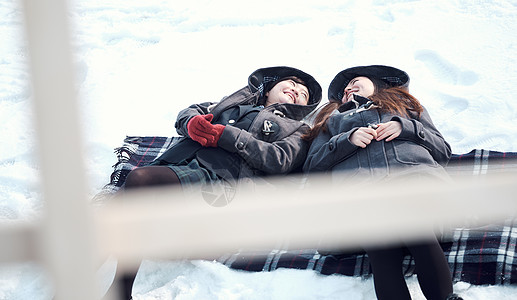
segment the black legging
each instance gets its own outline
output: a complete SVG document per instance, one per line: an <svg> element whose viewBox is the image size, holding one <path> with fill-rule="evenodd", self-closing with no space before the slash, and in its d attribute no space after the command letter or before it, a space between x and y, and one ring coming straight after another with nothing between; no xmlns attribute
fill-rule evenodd
<svg viewBox="0 0 517 300"><path fill-rule="evenodd" d="M452 278L449 267L442 249L436 239L424 242L405 245L415 260L416 271L419 284L424 296L429 300L444 300L453 291L452 282ZM373 272L376 295L379 300L390 300L395 299L400 300L411 299L411 297L402 270L402 265L405 249L404 247L380 248L368 248L366 251L368 255Z"/></svg>
<svg viewBox="0 0 517 300"><path fill-rule="evenodd" d="M180 184L178 177L173 170L165 166L146 166L144 167L136 168L129 173L125 181L124 189L128 190L145 187ZM135 278L138 270L131 272L126 272L116 277L116 284L119 289L119 294L123 300L131 299L132 290Z"/></svg>
<svg viewBox="0 0 517 300"><path fill-rule="evenodd" d="M174 171L168 167L164 166L147 166L143 167L137 168L131 171L126 178L125 183L125 188L126 190L130 189L153 186L167 185L176 184L180 184L178 177Z"/></svg>

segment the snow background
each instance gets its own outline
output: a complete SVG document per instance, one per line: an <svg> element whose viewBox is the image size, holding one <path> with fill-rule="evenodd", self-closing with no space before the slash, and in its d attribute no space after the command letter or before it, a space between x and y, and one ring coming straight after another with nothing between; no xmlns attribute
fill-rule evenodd
<svg viewBox="0 0 517 300"><path fill-rule="evenodd" d="M87 155L86 162L90 198L108 182L112 165L117 161L112 149L122 144L125 135L175 135L174 121L178 111L193 103L218 100L247 84L247 76L258 68L281 65L299 68L313 75L322 85L325 98L328 85L336 73L345 68L359 65L382 64L395 66L408 72L411 78L410 90L428 109L435 123L457 154L480 148L501 151L517 151L517 102L513 98L517 91L517 0L486 1L362 0L277 1L209 0L174 1L156 0L70 0L70 16L72 26L81 119ZM38 163L35 158L35 131L32 125L32 95L22 11L17 1L0 0L0 178L0 221L32 220L38 217L44 204L39 190ZM321 276L309 271L283 270L267 273L249 273L234 271L212 261L184 261L180 262L146 262L138 276L134 291L137 299L374 299L373 281L341 276ZM0 267L0 299L50 299L52 291L44 272L34 263ZM517 287L475 286L458 282L454 288L467 299L517 299ZM112 267L108 262L98 274L108 286ZM415 278L409 278L409 285L416 299L423 299Z"/></svg>

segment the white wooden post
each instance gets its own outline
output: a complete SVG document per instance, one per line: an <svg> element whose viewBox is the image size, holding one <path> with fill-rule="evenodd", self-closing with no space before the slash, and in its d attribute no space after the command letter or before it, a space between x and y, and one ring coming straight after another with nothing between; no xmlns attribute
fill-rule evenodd
<svg viewBox="0 0 517 300"><path fill-rule="evenodd" d="M67 4L65 0L23 0L29 48L35 113L35 123L38 140L38 151L40 163L43 193L46 206L46 212L39 236L43 262L49 269L56 291L54 300L68 300L95 299L99 297L96 288L94 273L96 259L94 252L91 208L86 197L86 183L83 164L82 134L80 129L71 52Z"/></svg>

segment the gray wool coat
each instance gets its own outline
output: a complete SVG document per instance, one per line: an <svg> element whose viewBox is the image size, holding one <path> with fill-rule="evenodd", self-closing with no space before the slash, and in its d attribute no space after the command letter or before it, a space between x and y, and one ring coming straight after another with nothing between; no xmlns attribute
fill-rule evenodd
<svg viewBox="0 0 517 300"><path fill-rule="evenodd" d="M175 126L178 133L184 138L158 158L156 164L172 164L179 163L196 158L204 167L213 171L222 178L235 183L238 179L261 176L284 174L297 170L301 171L310 144L300 137L310 128L301 120L308 114L315 109L320 100L312 100L308 105L288 104L276 104L265 107L260 106L262 100L258 92L252 92L249 87L245 87L224 98L219 102L208 102L192 105L179 113ZM192 117L203 114L214 114L213 123L227 125L218 142L218 147L203 147L188 136L187 123Z"/></svg>
<svg viewBox="0 0 517 300"><path fill-rule="evenodd" d="M327 121L328 131L323 131L316 137L311 146L303 168L304 172L331 172L334 182L344 182L351 179L371 181L373 179L380 180L385 179L389 176L418 174L434 177L448 177L443 167L448 163L451 156L451 148L435 126L425 107L421 116L408 118L381 111L370 105L367 98L356 96L355 102L349 102L341 106ZM360 127L387 122L394 120L400 122L402 126L402 133L392 141L373 141L363 149L351 143L350 138L351 134Z"/></svg>

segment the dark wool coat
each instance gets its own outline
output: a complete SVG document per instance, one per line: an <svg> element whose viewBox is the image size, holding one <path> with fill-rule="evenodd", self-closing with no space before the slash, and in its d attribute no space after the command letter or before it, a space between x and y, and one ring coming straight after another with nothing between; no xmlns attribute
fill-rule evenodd
<svg viewBox="0 0 517 300"><path fill-rule="evenodd" d="M231 182L241 178L289 173L296 170L300 171L305 159L310 144L300 137L310 128L301 120L308 114L315 109L320 100L321 96L311 100L308 105L288 104L276 104L265 107L260 106L259 101L263 101L259 91L253 92L248 86L241 89L217 103L207 102L190 106L179 113L175 126L178 133L184 138L159 157L155 164L177 164L196 158L202 166L213 171L219 176ZM218 147L203 147L188 136L187 123L193 116L210 113L214 115L213 123L227 125L218 142Z"/></svg>
<svg viewBox="0 0 517 300"><path fill-rule="evenodd" d="M434 125L425 107L420 117L408 118L381 111L376 108L368 106L369 99L355 95L356 104L352 101L344 104L327 121L328 131L322 131L312 143L303 169L307 172L331 172L335 181L346 181L352 179L362 180L383 179L390 175L406 175L419 173L425 176L447 176L443 168L451 157L451 148ZM385 123L393 120L398 121L402 126L402 132L398 137L389 142L372 140L365 148L361 148L351 143L350 136L360 127L366 127L371 124Z"/></svg>

